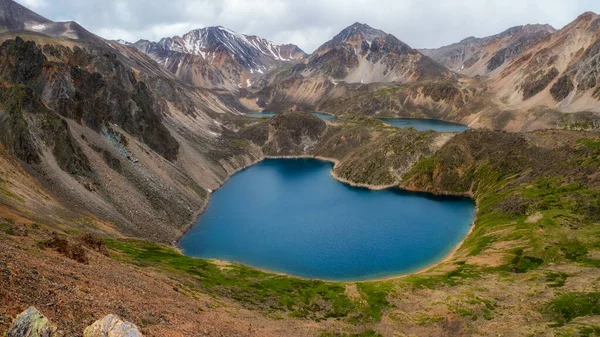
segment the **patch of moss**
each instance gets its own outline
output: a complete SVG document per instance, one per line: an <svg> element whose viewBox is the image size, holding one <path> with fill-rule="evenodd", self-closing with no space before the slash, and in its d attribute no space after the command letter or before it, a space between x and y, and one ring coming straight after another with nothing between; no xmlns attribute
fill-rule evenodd
<svg viewBox="0 0 600 337"><path fill-rule="evenodd" d="M368 315L366 316L376 321L379 321L383 310L391 306L390 302L386 299L391 294L392 287L391 283L383 282L368 282L357 284L357 287L360 292L362 297L367 301L368 305L364 310Z"/></svg>
<svg viewBox="0 0 600 337"><path fill-rule="evenodd" d="M545 279L548 286L549 287L554 288L563 287L565 284L568 277L568 274L567 274L563 272L556 272L550 271L552 272L547 272L546 275Z"/></svg>
<svg viewBox="0 0 600 337"><path fill-rule="evenodd" d="M578 317L587 316L600 315L600 292L591 292L587 293L577 292L573 292L569 293L565 293L550 301L545 305L543 309L550 319L556 322L556 326L561 326L572 321L574 319Z"/></svg>
<svg viewBox="0 0 600 337"><path fill-rule="evenodd" d="M402 279L414 288L423 288L436 289L445 286L454 286L460 284L467 279L477 278L481 276L481 271L474 266L462 262L456 263L456 268L451 271L438 275L427 276L423 275L412 275Z"/></svg>
<svg viewBox="0 0 600 337"><path fill-rule="evenodd" d="M526 255L525 256L522 247L515 250L513 258L509 264L501 268L515 273L524 273L528 271L537 269L544 263L543 259L537 257Z"/></svg>
<svg viewBox="0 0 600 337"><path fill-rule="evenodd" d="M416 322L417 325L421 326L425 326L425 325L437 323L442 321L446 318L439 316L428 316L421 312Z"/></svg>
<svg viewBox="0 0 600 337"><path fill-rule="evenodd" d="M563 240L560 245L560 248L566 259L573 261L579 260L587 255L588 251L586 247L579 240L575 239L571 239L567 240Z"/></svg>
<svg viewBox="0 0 600 337"><path fill-rule="evenodd" d="M600 336L600 326L592 325L588 325L580 327L579 328L579 336L581 337L585 337Z"/></svg>

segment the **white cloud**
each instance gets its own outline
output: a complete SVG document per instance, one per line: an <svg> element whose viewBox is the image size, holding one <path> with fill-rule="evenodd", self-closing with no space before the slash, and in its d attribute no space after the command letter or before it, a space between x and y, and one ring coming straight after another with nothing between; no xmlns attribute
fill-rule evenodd
<svg viewBox="0 0 600 337"><path fill-rule="evenodd" d="M23 0L18 2L31 9L35 9L43 6L47 4L46 3L44 0Z"/></svg>
<svg viewBox="0 0 600 337"><path fill-rule="evenodd" d="M469 36L485 36L498 33L512 26L530 23L548 23L559 29L585 11L600 11L600 0L511 0L493 1L471 0L381 0L375 2L368 0L218 0L80 0L75 2L70 0L24 0L16 0L53 20L75 20L94 33L110 39L122 38L132 41L143 39L157 40L166 36L180 35L192 29L216 25L221 25L242 33L253 34L283 43L296 43L309 53L347 26L357 21L385 30L414 47L435 47L455 42Z"/></svg>

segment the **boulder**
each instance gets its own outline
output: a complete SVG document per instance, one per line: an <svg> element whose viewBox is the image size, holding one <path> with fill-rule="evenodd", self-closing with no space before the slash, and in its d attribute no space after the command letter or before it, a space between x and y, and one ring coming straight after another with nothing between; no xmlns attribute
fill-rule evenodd
<svg viewBox="0 0 600 337"><path fill-rule="evenodd" d="M143 337L143 336L135 324L128 322L122 320L116 316L111 314L95 322L86 328L83 335L85 337Z"/></svg>
<svg viewBox="0 0 600 337"><path fill-rule="evenodd" d="M6 337L51 337L56 329L50 325L48 319L32 306L18 316L9 330Z"/></svg>

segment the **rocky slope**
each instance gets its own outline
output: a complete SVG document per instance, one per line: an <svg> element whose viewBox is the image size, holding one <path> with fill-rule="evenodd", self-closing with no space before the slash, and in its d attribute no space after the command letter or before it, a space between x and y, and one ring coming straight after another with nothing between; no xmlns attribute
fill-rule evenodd
<svg viewBox="0 0 600 337"><path fill-rule="evenodd" d="M193 30L181 36L164 38L157 42L141 40L131 45L145 53L185 81L193 85L211 88L226 88L230 90L234 90L251 86L258 77L271 71L278 67L296 63L303 59L306 55L299 47L290 44L280 45L259 37L240 34L220 26Z"/></svg>
<svg viewBox="0 0 600 337"><path fill-rule="evenodd" d="M600 106L597 95L597 64L600 17L594 13L588 11L560 30L555 30L547 25L530 25L512 28L498 35L479 39L475 38L468 38L458 43L437 49L421 51L452 69L466 76L482 76L480 80L492 97L492 101L487 105L496 105L496 116L507 121L501 124L501 128L512 131L527 130L538 127L554 127L566 124L578 125L578 122L561 123L561 119L572 119L572 113L578 113L579 117L588 116L588 121L582 124L596 125L600 111ZM568 113L558 119L561 113Z"/></svg>
<svg viewBox="0 0 600 337"><path fill-rule="evenodd" d="M42 34L56 38L85 39L97 42L102 40L86 30L75 22L54 22L28 9L12 0L2 0L0 3L0 32L15 31L29 31Z"/></svg>
<svg viewBox="0 0 600 337"><path fill-rule="evenodd" d="M219 134L228 127L238 127L230 122L236 107L243 109L229 93L222 94L188 86L136 49L108 42L88 32L76 37L56 38L41 31L5 31L0 37L0 64L2 83L0 87L0 121L2 150L6 175L1 178L6 183L25 188L3 196L3 203L15 212L39 214L31 217L55 217L64 219L66 227L75 226L82 220L113 225L98 225L100 231L114 231L169 242L177 238L206 202L206 190L218 187L230 171L253 160L255 154L245 153L239 158L229 156L225 160L221 154L230 150L220 145ZM31 12L14 19L34 17ZM16 6L12 1L4 5ZM23 175L31 177L21 181Z"/></svg>
<svg viewBox="0 0 600 337"><path fill-rule="evenodd" d="M551 33L556 32L554 28L548 25L527 25L525 26L518 26L510 28L503 32L496 35L481 38L471 37L466 38L460 42L434 49L422 49L419 51L451 70L467 76L486 75L495 71L503 65L521 54L521 52L536 43L548 37Z"/></svg>
<svg viewBox="0 0 600 337"><path fill-rule="evenodd" d="M3 30L25 30L26 28L36 26L39 30L46 24L50 24L51 21L29 10L23 6L11 0L2 0L0 3L0 28Z"/></svg>
<svg viewBox="0 0 600 337"><path fill-rule="evenodd" d="M499 72L491 76L489 82L491 87L495 92L501 104L513 106L525 109L542 106L566 112L585 111L600 111L600 106L596 96L598 78L596 66L599 51L597 45L600 38L600 17L594 13L589 12L581 15L575 21L521 52L519 56L509 63Z"/></svg>
<svg viewBox="0 0 600 337"><path fill-rule="evenodd" d="M446 69L390 34L361 23L355 23L342 31L331 40L319 47L308 59L306 63L296 66L293 71L305 77L327 77L334 81L342 81L348 83L384 83L388 82L405 83L451 75Z"/></svg>

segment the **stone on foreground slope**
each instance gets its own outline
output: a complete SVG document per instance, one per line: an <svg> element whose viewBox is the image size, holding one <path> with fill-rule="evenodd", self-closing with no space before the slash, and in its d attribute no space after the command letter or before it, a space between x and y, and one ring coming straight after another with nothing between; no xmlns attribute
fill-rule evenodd
<svg viewBox="0 0 600 337"><path fill-rule="evenodd" d="M7 337L49 337L53 336L57 328L50 324L48 319L34 307L30 307L16 318L12 326L7 333ZM124 321L115 315L109 314L86 328L83 333L83 337L143 337L136 325L130 322Z"/></svg>
<svg viewBox="0 0 600 337"><path fill-rule="evenodd" d="M129 322L123 321L114 315L110 314L97 321L85 329L83 336L86 337L141 337L143 336L135 325Z"/></svg>
<svg viewBox="0 0 600 337"><path fill-rule="evenodd" d="M30 307L18 316L7 334L7 337L50 337L56 329L50 325L48 319L36 309L34 307Z"/></svg>

